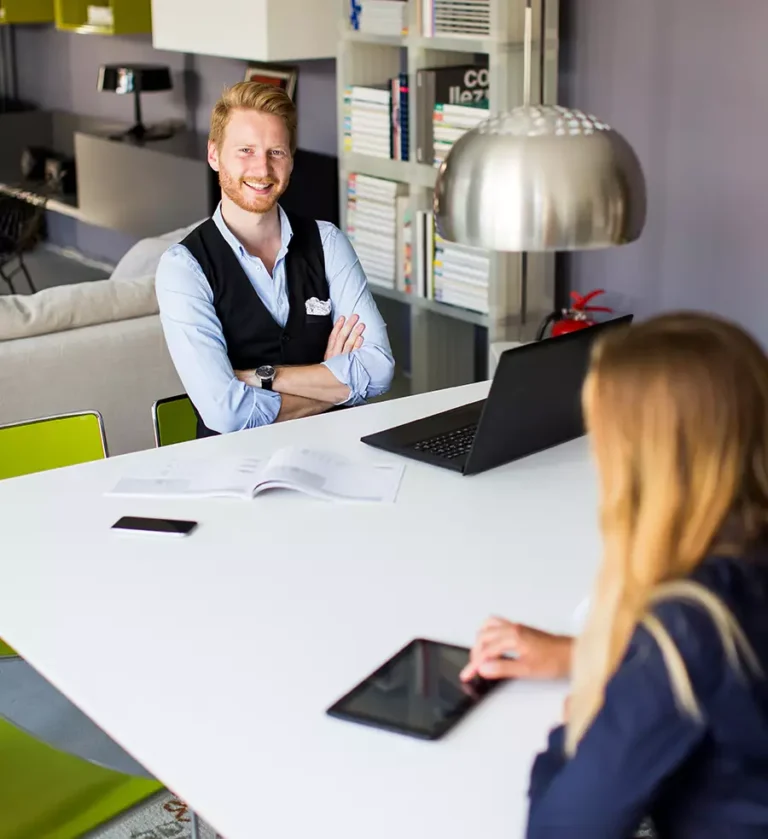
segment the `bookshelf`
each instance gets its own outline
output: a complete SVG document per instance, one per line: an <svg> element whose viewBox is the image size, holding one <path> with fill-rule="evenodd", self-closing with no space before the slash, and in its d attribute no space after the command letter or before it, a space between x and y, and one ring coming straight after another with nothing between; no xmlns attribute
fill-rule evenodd
<svg viewBox="0 0 768 839"><path fill-rule="evenodd" d="M491 114L507 110L523 103L525 0L486 0L490 23L488 31L473 35L447 34L429 35L424 20L429 0L406 0L406 31L398 35L355 29L350 20L350 0L337 0L340 16L337 61L337 91L341 227L347 230L348 179L353 173L398 182L407 193L410 213L430 210L438 169L430 162L418 162L416 121L432 105L421 100L417 82L420 70L488 62L488 108ZM400 324L407 323L412 393L418 393L466 383L488 376L491 343L531 340L541 320L555 307L554 255L486 252L489 265L483 311L446 304L412 289L370 285L389 327L394 347L403 340L391 332ZM373 86L387 82L401 73L408 73L408 160L390 159L348 150L345 132L350 87ZM534 39L532 61L532 102L556 104L558 60L558 0L534 0ZM428 260L429 245L416 236L413 246L413 262ZM541 38L541 11L545 10L546 32ZM525 270L528 282L521 281ZM364 6L367 0L354 0Z"/></svg>

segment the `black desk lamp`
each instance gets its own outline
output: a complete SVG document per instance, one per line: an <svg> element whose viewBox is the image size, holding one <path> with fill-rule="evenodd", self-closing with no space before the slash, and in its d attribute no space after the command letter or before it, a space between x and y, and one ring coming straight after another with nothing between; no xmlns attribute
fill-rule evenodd
<svg viewBox="0 0 768 839"><path fill-rule="evenodd" d="M98 90L121 94L134 93L135 123L130 129L116 135L112 135L111 139L142 141L166 139L174 135L173 129L145 126L143 122L140 97L141 93L165 91L172 89L171 75L168 67L161 65L133 64L111 64L100 67L98 83Z"/></svg>

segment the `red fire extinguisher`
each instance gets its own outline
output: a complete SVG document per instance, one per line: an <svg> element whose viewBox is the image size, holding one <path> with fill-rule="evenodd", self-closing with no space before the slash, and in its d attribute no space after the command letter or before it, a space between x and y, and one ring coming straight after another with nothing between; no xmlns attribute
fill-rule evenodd
<svg viewBox="0 0 768 839"><path fill-rule="evenodd" d="M553 312L542 322L536 336L536 341L543 340L548 325L552 324L551 337L555 337L592 326L596 323L586 314L592 312L603 312L612 313L612 308L587 305L593 298L606 292L603 289L594 290L583 296L573 290L570 295L573 302L570 308L559 311Z"/></svg>

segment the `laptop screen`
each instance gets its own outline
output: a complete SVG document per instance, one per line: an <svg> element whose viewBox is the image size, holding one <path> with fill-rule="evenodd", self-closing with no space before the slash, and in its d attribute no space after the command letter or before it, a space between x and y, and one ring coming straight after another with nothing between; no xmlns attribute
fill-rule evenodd
<svg viewBox="0 0 768 839"><path fill-rule="evenodd" d="M626 315L565 335L527 344L504 352L500 358L465 469L466 474L482 471L493 466L546 449L583 435L584 425L581 403L581 391L589 367L591 352L595 339L607 331L629 325L633 315Z"/></svg>

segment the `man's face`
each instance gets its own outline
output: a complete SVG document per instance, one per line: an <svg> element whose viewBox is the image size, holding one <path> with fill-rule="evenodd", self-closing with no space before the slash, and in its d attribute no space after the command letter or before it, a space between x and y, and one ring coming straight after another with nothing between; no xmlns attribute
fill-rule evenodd
<svg viewBox="0 0 768 839"><path fill-rule="evenodd" d="M219 173L219 183L225 195L240 208L249 212L265 213L274 206L287 187L293 166L289 133L281 117L246 109L237 109L232 112L219 148L210 142L208 148L208 161L212 168Z"/></svg>

